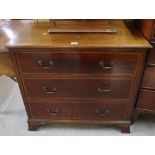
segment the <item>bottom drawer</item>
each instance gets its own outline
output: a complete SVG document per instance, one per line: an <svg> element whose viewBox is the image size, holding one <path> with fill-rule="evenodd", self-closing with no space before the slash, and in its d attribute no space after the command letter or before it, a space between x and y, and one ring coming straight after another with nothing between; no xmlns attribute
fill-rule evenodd
<svg viewBox="0 0 155 155"><path fill-rule="evenodd" d="M69 102L63 103L59 101L57 103L53 101L54 102L29 102L30 110L31 110L31 114L33 118L40 118L59 119L63 120L67 119L71 120L76 119L94 119L99 120L97 119L116 120L121 120L126 117L125 116L127 111L127 104L125 103L92 103L81 102L79 103L73 102Z"/></svg>
<svg viewBox="0 0 155 155"><path fill-rule="evenodd" d="M136 108L147 110L155 110L155 91L147 90L140 90L140 93L138 98L137 107Z"/></svg>

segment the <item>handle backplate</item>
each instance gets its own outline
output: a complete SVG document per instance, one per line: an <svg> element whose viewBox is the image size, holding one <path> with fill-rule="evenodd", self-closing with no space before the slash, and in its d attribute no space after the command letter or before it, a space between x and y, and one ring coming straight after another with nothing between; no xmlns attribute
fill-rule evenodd
<svg viewBox="0 0 155 155"><path fill-rule="evenodd" d="M98 108L96 111L97 114L100 115L106 115L110 113L109 109L102 109Z"/></svg>
<svg viewBox="0 0 155 155"><path fill-rule="evenodd" d="M60 113L60 109L58 108L53 109L49 108L46 109L46 110L50 115L54 116L59 114Z"/></svg>
<svg viewBox="0 0 155 155"><path fill-rule="evenodd" d="M54 64L54 61L52 60L47 61L49 62L45 62L41 60L38 60L38 64L42 67L41 68L47 69L51 68Z"/></svg>
<svg viewBox="0 0 155 155"><path fill-rule="evenodd" d="M56 89L55 87L50 90L49 89L49 88L45 86L44 85L43 90L46 94L51 94L55 93Z"/></svg>
<svg viewBox="0 0 155 155"><path fill-rule="evenodd" d="M111 61L110 65L106 66L103 60L99 61L99 63L100 67L101 66L103 70L109 70L113 68L116 63L116 61L115 60Z"/></svg>

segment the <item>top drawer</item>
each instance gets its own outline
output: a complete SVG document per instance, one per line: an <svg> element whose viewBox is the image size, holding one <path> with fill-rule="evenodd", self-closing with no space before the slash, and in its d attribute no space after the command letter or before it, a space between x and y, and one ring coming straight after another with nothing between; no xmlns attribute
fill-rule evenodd
<svg viewBox="0 0 155 155"><path fill-rule="evenodd" d="M63 51L56 50L52 50L48 52L47 51L39 52L17 52L15 53L16 55L19 68L21 74L77 74L75 73L82 74L114 74L135 74L136 70L136 67L138 59L140 53L138 52L117 52L95 51L79 51L81 52L76 51L62 50Z"/></svg>

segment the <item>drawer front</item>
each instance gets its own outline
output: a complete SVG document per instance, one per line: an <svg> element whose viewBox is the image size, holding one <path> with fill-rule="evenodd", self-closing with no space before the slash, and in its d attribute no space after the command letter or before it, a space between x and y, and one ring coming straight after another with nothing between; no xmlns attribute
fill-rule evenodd
<svg viewBox="0 0 155 155"><path fill-rule="evenodd" d="M145 88L155 89L155 67L146 67L144 74L143 82L142 83L142 87Z"/></svg>
<svg viewBox="0 0 155 155"><path fill-rule="evenodd" d="M139 52L103 52L105 51L99 52L96 51L92 52L88 52L90 51L85 52L86 50L82 52L75 52L77 51L70 52L66 52L66 50L61 51L63 52L58 51L48 52L16 52L16 55L19 68L21 74L70 74L77 74L75 73L82 74L131 74L135 74L136 70L137 61L138 61Z"/></svg>
<svg viewBox="0 0 155 155"><path fill-rule="evenodd" d="M140 94L139 95L137 104L137 108L141 109L150 110L155 110L155 91L145 90L140 90Z"/></svg>
<svg viewBox="0 0 155 155"><path fill-rule="evenodd" d="M77 101L67 101L65 104L65 101L60 101L56 103L56 101L52 101L48 102L29 102L30 110L31 110L31 114L33 118L41 118L58 119L62 119L60 120L67 119L71 119L69 120L76 119L96 119L115 120L121 120L126 117L125 116L127 109L127 104L125 103L103 103L83 102L77 103Z"/></svg>
<svg viewBox="0 0 155 155"><path fill-rule="evenodd" d="M148 59L148 64L155 65L155 44L153 48L154 49L150 49Z"/></svg>
<svg viewBox="0 0 155 155"><path fill-rule="evenodd" d="M133 80L127 79L49 79L51 78L28 79L24 78L23 81L27 97L30 98L42 98L46 99L53 98L91 98L116 99L129 99L133 83Z"/></svg>

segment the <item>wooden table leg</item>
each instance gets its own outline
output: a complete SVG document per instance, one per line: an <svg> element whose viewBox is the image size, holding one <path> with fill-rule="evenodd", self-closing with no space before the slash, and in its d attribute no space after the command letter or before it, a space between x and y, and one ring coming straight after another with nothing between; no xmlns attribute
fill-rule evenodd
<svg viewBox="0 0 155 155"><path fill-rule="evenodd" d="M130 124L120 124L119 126L121 130L122 133L130 133Z"/></svg>
<svg viewBox="0 0 155 155"><path fill-rule="evenodd" d="M28 121L28 130L31 131L36 131L38 129L39 125L38 123L33 121L32 123L32 121Z"/></svg>

